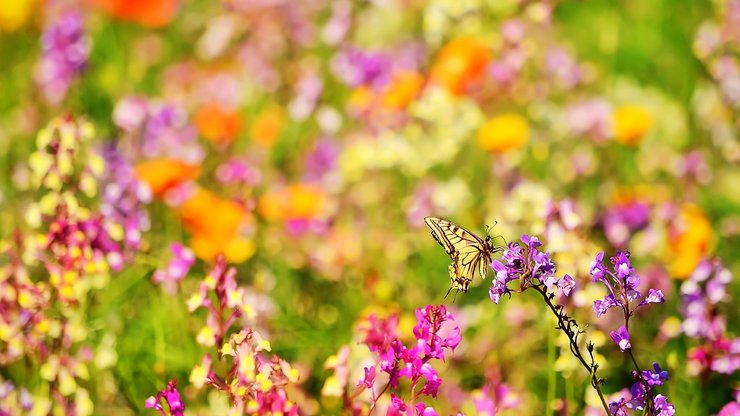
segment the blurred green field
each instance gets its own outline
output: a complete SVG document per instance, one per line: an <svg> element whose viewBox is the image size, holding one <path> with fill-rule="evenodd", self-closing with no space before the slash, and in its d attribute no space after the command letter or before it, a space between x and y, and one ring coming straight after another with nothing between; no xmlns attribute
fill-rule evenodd
<svg viewBox="0 0 740 416"><path fill-rule="evenodd" d="M253 328L269 340L273 353L291 364L302 376L286 390L303 414L351 414L341 398L321 393L334 371L324 364L345 345L351 346L347 391L353 390L371 356L362 342L368 315L399 315L400 340L413 342L414 309L445 303L463 330L460 347L436 368L443 380L438 398L424 398L440 414L482 414L472 394L494 378L521 400L500 414L604 414L582 368L576 366L546 307L531 290L493 304L487 292L490 282L476 279L468 293L447 297L449 259L421 220L426 214L448 218L483 236L486 223L509 242L523 234L538 235L557 264L558 278L567 272L577 280L577 296L563 300L595 342L608 396L630 387L632 365L608 337L619 325L616 314L596 319L591 303L605 292L590 281L589 269L596 253L629 249L643 284L662 289L667 301L636 314L630 330L641 367L658 361L671 377L660 390L682 415L714 414L737 397L738 283L733 279L709 315L724 317L720 338L732 344L726 358L737 366L726 375L691 357L700 346L717 355L716 339L689 336L680 328L687 316L680 289L703 259L717 259L735 276L740 270L740 185L738 132L738 1L547 1L317 2L183 1L166 23L151 27L100 5L119 2L0 2L0 237L3 304L0 331L0 381L28 389L38 407L21 410L10 393L0 395L0 414L144 414L145 400L176 378L188 414L227 414L227 396L208 386L197 389L190 374L206 352L215 356L213 370L223 375L228 369L196 336L206 324L206 310L188 311L187 302L204 281L217 252L225 252L254 316L239 318L233 329ZM125 259L122 269L80 274L74 302L65 303L48 270L59 258L32 253L50 248L30 241L49 234L56 210L35 225L29 218L47 196L61 192L34 182L38 132L50 122L85 117L96 131L84 149L116 148L154 196L138 205L150 219L138 248L111 234ZM49 293L41 313L53 322L74 322L83 334L68 343L43 330L38 343L60 354L78 354L88 347L93 357L75 384L88 393L95 410L74 409L76 393L55 395L61 380L44 376L45 352L29 350L13 356L13 330L23 307L14 295L21 274ZM40 83L41 35L70 10L80 14L91 47L85 68L73 76L61 102L49 103L47 85ZM158 136L146 122L129 131L115 114L128 97L139 97L152 112L171 107L180 110ZM190 246L198 259L173 293L151 280L156 271L166 269L174 242ZM89 196L76 187L78 171L59 187L71 190L81 206L99 213L107 187L121 177L98 174L98 192ZM722 27L723 35L707 57L696 51L701 27ZM233 159L258 172L257 179L225 181L220 173ZM335 42L324 32L343 6L348 10L346 35ZM578 104L604 102L583 124L571 116ZM638 226L618 216L636 203L646 206ZM10 30L11 8L29 4L28 18ZM484 122L512 113L526 124L497 124L488 131ZM223 111L223 123L203 110L215 102ZM506 24L513 21L523 27L521 35L507 35ZM478 41L488 53L484 58L473 41L450 48L460 38ZM423 81L403 83L397 77L410 72ZM625 107L639 108L621 120L615 114ZM368 412L369 397L359 396L363 414ZM158 143L157 152L147 153L147 143ZM144 165L167 159L177 165ZM407 381L396 394L409 396ZM626 137L613 131L626 123ZM75 169L92 161L80 157ZM379 413L389 405L385 395Z"/></svg>

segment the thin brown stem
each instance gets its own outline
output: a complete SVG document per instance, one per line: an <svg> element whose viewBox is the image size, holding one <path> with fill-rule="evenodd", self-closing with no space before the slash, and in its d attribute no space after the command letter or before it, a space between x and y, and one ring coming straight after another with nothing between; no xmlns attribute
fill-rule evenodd
<svg viewBox="0 0 740 416"><path fill-rule="evenodd" d="M542 295L547 305L556 317L558 322L557 329L560 329L569 338L569 346L572 354L579 360L582 365L590 374L590 383L597 393L604 409L607 415L611 415L607 404L601 389L601 380L597 377L598 364L595 363L591 345L588 349L590 359L590 363L586 361L582 353L578 344L578 336L581 331L578 329L575 332L572 327L575 325L578 328L577 323L562 312L562 305L555 306L552 302L551 296L541 284L535 284L531 286Z"/></svg>

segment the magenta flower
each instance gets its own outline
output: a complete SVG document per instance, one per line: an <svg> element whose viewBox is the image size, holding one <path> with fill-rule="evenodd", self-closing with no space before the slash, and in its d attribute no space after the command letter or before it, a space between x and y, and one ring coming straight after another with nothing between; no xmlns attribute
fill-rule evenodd
<svg viewBox="0 0 740 416"><path fill-rule="evenodd" d="M183 416L185 408L176 385L176 380L173 379L168 383L166 388L158 392L156 396L151 396L145 400L145 407L149 409L154 409L160 412L164 416L168 415L161 403L163 398L168 407L170 416Z"/></svg>
<svg viewBox="0 0 740 416"><path fill-rule="evenodd" d="M614 330L610 332L611 337L614 341L619 347L622 352L623 352L631 347L629 334L625 326L621 326L616 333Z"/></svg>
<svg viewBox="0 0 740 416"><path fill-rule="evenodd" d="M192 266L195 262L195 257L193 252L188 248L179 243L174 243L169 247L173 255L166 268L157 270L152 276L152 281L156 284L163 284L167 293L175 293L177 288L176 284L186 276Z"/></svg>

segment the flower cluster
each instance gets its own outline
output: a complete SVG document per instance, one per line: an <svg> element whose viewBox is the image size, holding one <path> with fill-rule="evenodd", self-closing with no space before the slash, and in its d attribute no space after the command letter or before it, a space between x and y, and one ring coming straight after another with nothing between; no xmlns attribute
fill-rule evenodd
<svg viewBox="0 0 740 416"><path fill-rule="evenodd" d="M675 410L672 404L662 394L655 394L654 387L662 386L664 381L668 379L668 372L662 370L657 362L653 364L653 370L641 370L635 357L629 331L630 319L637 308L651 304L664 303L664 296L661 290L649 289L647 295L643 297L638 289L640 284L640 278L632 266L629 258L631 253L619 251L611 259L612 271L603 265L604 252L598 253L590 268L590 272L594 283L603 283L607 288L609 292L604 299L595 300L593 308L598 318L612 308L619 307L623 312L624 324L616 331L610 331L611 338L618 346L622 352L627 352L636 369L632 373L635 383L630 387L631 399L627 400L623 397L609 404L610 411L615 415L626 416L628 410L636 410L643 411L653 415L673 415Z"/></svg>
<svg viewBox="0 0 740 416"><path fill-rule="evenodd" d="M555 278L555 265L548 252L543 252L538 249L543 245L536 236L522 235L520 240L524 243L524 247L518 242L512 242L508 244L502 255L501 260L494 260L491 265L495 273L492 284L489 290L490 299L497 305L503 295L512 293L509 283L518 280L520 281L519 291L525 290L529 287L542 285L549 291L556 287L560 289L565 296L569 295L575 286L575 281L567 274L562 279Z"/></svg>
<svg viewBox="0 0 740 416"><path fill-rule="evenodd" d="M57 20L48 28L44 32L42 38L42 57L36 75L36 79L47 101L53 105L58 105L64 98L73 81L85 70L91 48L91 41L85 34L81 15L77 13L68 13Z"/></svg>
<svg viewBox="0 0 740 416"><path fill-rule="evenodd" d="M268 356L264 353L271 350L270 343L248 326L234 333L231 329L243 315L253 315L253 310L246 302L243 289L236 286L236 270L232 267L227 267L224 256L219 256L213 268L200 287L199 291L188 300L188 308L192 311L202 307L208 310L207 324L198 334L196 338L199 343L206 346L218 346L217 360L222 364L217 368L229 368L226 372L220 375L213 369L213 355L205 354L201 363L193 368L190 377L190 382L199 389L206 384L213 387L227 395L231 404L232 411L239 414L273 414L298 415L298 406L287 398L286 386L298 380L299 372L278 356Z"/></svg>
<svg viewBox="0 0 740 416"><path fill-rule="evenodd" d="M631 253L619 251L611 260L613 271L607 269L603 264L604 253L600 252L596 257L590 268L593 283L601 282L606 286L609 292L604 298L594 302L593 308L598 318L614 307L618 307L623 311L626 322L636 309L645 305L664 302L664 296L661 290L649 289L647 294L643 298L638 288L641 279L635 272L629 259ZM629 336L624 329L623 335ZM636 301L642 297L641 301Z"/></svg>
<svg viewBox="0 0 740 416"><path fill-rule="evenodd" d="M609 403L609 409L612 415L619 416L627 416L629 411L644 411L644 414L670 416L675 414L675 408L663 394L653 394L653 389L664 384L669 378L667 371L662 370L658 363L653 363L653 370L643 370L639 372L633 372L633 377L636 381L629 389L631 396L630 401L623 397L615 401Z"/></svg>
<svg viewBox="0 0 740 416"><path fill-rule="evenodd" d="M133 155L140 156L146 159L173 159L192 165L200 163L205 155L202 148L197 141L197 130L188 122L186 110L175 104L158 100L152 100L138 96L130 96L119 101L114 109L113 118L114 122L128 138L127 142L132 148L127 150Z"/></svg>
<svg viewBox="0 0 740 416"><path fill-rule="evenodd" d="M364 374L358 382L356 391L350 397L345 390L349 376L347 361L350 352L349 348L344 348L340 353L328 366L335 371L331 384L327 383L322 394L343 396L345 410L357 415L364 414L362 403L356 400L363 392L370 391L369 408L366 412L372 412L378 405L383 394L390 390L390 399L387 405L387 415L410 415L425 416L438 415L434 408L418 400L423 396L437 397L442 378L432 364L436 360L445 360L445 350L454 351L461 341L460 329L453 316L444 305L435 306L429 305L416 310L417 323L413 330L415 342L411 349L405 346L397 334L398 317L393 315L385 319L380 319L373 315L368 318L366 327L362 328L363 336L362 342L373 355L375 364L364 367ZM410 392L408 399L401 398L400 385L401 378L409 380Z"/></svg>
<svg viewBox="0 0 740 416"><path fill-rule="evenodd" d="M683 331L687 336L700 340L702 344L689 350L689 370L693 375L704 374L709 371L725 374L732 374L740 368L740 338L730 338L726 332L726 319L717 309L718 303L728 300L727 286L732 279L731 272L716 260L704 260L681 286L684 319L682 325Z"/></svg>
<svg viewBox="0 0 740 416"><path fill-rule="evenodd" d="M111 145L103 149L102 153L106 168L102 178L103 189L101 195L100 212L108 229L117 241L121 241L122 245L129 251L136 251L141 247L143 234L150 229L150 221L146 206L151 200L151 189L137 178L132 165L116 147Z"/></svg>
<svg viewBox="0 0 740 416"><path fill-rule="evenodd" d="M646 204L639 201L632 201L624 203L617 204L608 208L604 214L602 221L605 233L609 241L616 247L624 247L629 240L632 233L645 227L649 223L650 207Z"/></svg>

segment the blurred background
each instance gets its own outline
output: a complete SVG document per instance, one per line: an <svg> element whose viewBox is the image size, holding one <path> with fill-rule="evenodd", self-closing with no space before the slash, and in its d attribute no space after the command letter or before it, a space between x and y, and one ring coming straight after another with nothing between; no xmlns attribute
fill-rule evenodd
<svg viewBox="0 0 740 416"><path fill-rule="evenodd" d="M523 234L538 235L557 263L558 275L571 274L579 286L567 304L595 342L608 394L629 386L631 368L607 335L618 326L616 317L595 318L591 304L605 293L590 283L589 266L597 253L628 249L644 284L662 289L667 301L636 316L632 338L642 363L660 362L672 375L664 390L681 414L714 414L735 398L739 363L737 283L729 277L740 271L740 143L737 136L740 95L740 1L615 1L443 0L422 1L146 0L0 0L0 261L3 289L0 327L2 402L10 414L19 414L24 399L35 414L139 414L146 399L176 377L189 414L226 414L226 397L188 380L206 352L216 350L202 338L207 312L187 307L220 252L235 268L246 307L238 324L258 330L302 376L288 392L304 414L342 414L342 395L327 386L337 374L324 363L348 345L348 388L354 387L370 354L359 342L368 316L398 316L402 339L413 340L414 310L429 304L446 304L463 330L461 346L438 369L444 380L437 400L427 401L441 414L482 413L477 401L486 393L502 414L599 414L600 405L536 295L524 292L494 306L488 295L489 282L475 281L467 294L447 299L449 259L422 221L428 215L449 218L482 237L488 224L509 242ZM62 231L75 215L101 230L84 267L71 275L68 261L84 238ZM690 294L698 291L707 296L697 311ZM714 286L704 282L709 267L718 277ZM711 323L711 335L694 329Z"/></svg>

